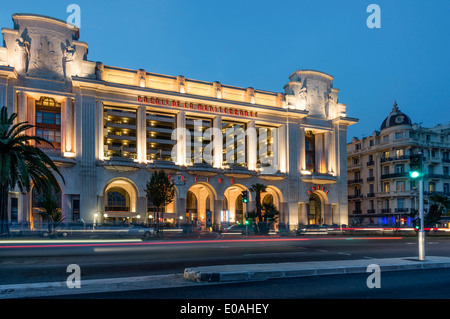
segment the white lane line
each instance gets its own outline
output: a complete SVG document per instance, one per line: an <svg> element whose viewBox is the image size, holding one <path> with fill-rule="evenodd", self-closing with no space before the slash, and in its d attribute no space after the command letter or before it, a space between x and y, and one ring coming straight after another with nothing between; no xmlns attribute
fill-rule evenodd
<svg viewBox="0 0 450 319"><path fill-rule="evenodd" d="M348 253L338 252L337 253L337 254L349 256L350 256L352 255Z"/></svg>

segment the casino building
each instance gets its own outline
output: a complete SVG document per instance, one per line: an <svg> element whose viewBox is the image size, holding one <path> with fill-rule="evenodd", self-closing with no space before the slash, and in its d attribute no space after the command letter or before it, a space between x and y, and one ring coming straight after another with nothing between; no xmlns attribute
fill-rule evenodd
<svg viewBox="0 0 450 319"><path fill-rule="evenodd" d="M56 148L41 145L60 168L65 180L60 182L61 192L57 195L66 222L102 223L125 220L139 222L154 218L152 204L147 201L145 189L152 173L162 168L174 181L176 192L175 200L164 209L164 218L171 222L201 221L205 227L207 221L216 227L245 221L246 211L255 209L255 193L250 191L248 205L241 202L242 192L257 183L266 185L266 191L260 196L263 202L274 204L279 212L278 224L294 229L299 224L348 224L347 191L347 162L346 149L347 127L358 121L346 115L346 105L338 102L338 89L333 88L333 76L309 69L292 72L283 93L272 92L186 78L123 68L88 60L88 44L79 41L79 30L58 19L32 14L14 14L12 28L2 28L3 45L0 49L0 105L6 105L10 113L17 113L19 122L27 121L36 126L27 133L47 138ZM10 222L26 222L32 226L40 221L39 194L33 191L25 194L11 189L9 203Z"/></svg>

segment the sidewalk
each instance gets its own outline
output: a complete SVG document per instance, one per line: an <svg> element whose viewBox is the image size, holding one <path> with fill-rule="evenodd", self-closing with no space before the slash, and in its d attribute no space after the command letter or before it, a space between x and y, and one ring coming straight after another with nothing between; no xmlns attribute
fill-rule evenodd
<svg viewBox="0 0 450 319"><path fill-rule="evenodd" d="M154 275L148 276L113 278L81 280L81 288L68 288L67 282L51 282L20 284L0 285L0 299L32 298L36 297L57 296L96 293L107 293L117 291L126 291L196 286L209 285L225 283L252 281L280 278L288 278L310 276L362 273L372 273L371 269L367 271L368 266L374 264L379 266L382 271L395 271L444 268L450 268L450 257L442 257L430 256L424 261L418 261L417 257L354 260L324 261L285 263L259 264L229 265L186 268L183 274Z"/></svg>
<svg viewBox="0 0 450 319"><path fill-rule="evenodd" d="M367 273L367 267L374 264L379 266L381 271L395 271L421 269L446 268L450 268L450 257L444 257L428 256L425 261L419 261L417 257L403 258L395 258L352 260L330 261L299 262L259 264L223 265L216 266L194 267L185 269L184 274L185 279L198 282L225 282L248 281L282 278L324 275L361 273Z"/></svg>

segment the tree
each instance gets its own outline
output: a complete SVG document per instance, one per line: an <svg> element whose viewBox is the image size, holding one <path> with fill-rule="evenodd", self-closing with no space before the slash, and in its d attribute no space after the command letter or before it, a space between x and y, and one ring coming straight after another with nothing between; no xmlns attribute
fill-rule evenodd
<svg viewBox="0 0 450 319"><path fill-rule="evenodd" d="M429 210L424 219L424 224L427 226L432 226L440 221L442 215L450 209L450 199L446 196L438 194L433 194L428 197L428 200L431 204L429 208Z"/></svg>
<svg viewBox="0 0 450 319"><path fill-rule="evenodd" d="M262 209L264 212L263 218L266 223L272 223L278 219L279 212L276 208L276 206L272 203L263 203L262 205Z"/></svg>
<svg viewBox="0 0 450 319"><path fill-rule="evenodd" d="M252 185L253 186L249 189L254 192L255 192L256 196L255 195L256 211L258 221L262 221L262 212L261 197L261 193L266 191L266 187L264 184L260 184L259 183Z"/></svg>
<svg viewBox="0 0 450 319"><path fill-rule="evenodd" d="M48 223L48 227L49 235L51 235L55 232L56 228L64 219L60 208L56 200L51 193L47 193L43 195L42 199L39 204L39 205L43 210L41 214L46 219Z"/></svg>
<svg viewBox="0 0 450 319"><path fill-rule="evenodd" d="M172 202L175 196L175 190L173 182L168 178L163 170L153 172L151 179L147 182L145 191L147 195L148 200L152 202L157 209L156 215L157 217L156 229L157 233L157 237L159 237L159 212L161 207L164 207Z"/></svg>
<svg viewBox="0 0 450 319"><path fill-rule="evenodd" d="M22 192L29 192L32 184L39 193L48 193L53 189L58 190L59 186L54 173L58 174L64 183L64 179L57 167L49 157L40 149L32 144L34 141L38 146L42 143L47 143L52 147L54 146L45 139L35 136L29 136L25 134L26 130L35 127L25 122L14 123L17 116L16 112L8 116L7 107L2 107L0 111L0 235L4 235L9 236L8 213L8 192L16 187Z"/></svg>

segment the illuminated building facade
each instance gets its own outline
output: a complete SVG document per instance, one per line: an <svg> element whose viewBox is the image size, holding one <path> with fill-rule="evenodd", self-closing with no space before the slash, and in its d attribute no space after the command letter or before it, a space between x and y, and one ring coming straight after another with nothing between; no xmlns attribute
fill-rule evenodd
<svg viewBox="0 0 450 319"><path fill-rule="evenodd" d="M380 130L363 139L353 138L347 147L348 161L348 176L349 218L359 224L389 226L413 226L411 214L419 209L419 180L411 178L409 174L410 164L410 155L422 152L424 160L423 164L424 194L426 199L428 195L436 194L450 196L450 124L439 124L432 128L426 128L412 122L408 116L400 110L396 102L391 111L381 125ZM427 202L424 210L428 208Z"/></svg>
<svg viewBox="0 0 450 319"><path fill-rule="evenodd" d="M347 117L345 105L338 102L338 90L333 87L333 77L319 71L301 70L292 73L282 93L278 93L189 79L182 76L170 76L110 66L87 60L88 44L79 41L79 30L57 19L37 15L15 14L13 29L2 28L4 47L0 47L0 105L6 105L10 113L17 112L19 122L27 121L35 125L28 133L45 137L54 144L55 150L43 146L60 168L67 183L60 183L61 191L58 195L65 221L93 223L126 219L137 222L154 217L152 204L147 201L145 188L153 171L163 169L175 183L176 195L174 202L166 207L164 217L171 221L202 221L208 227L207 221L214 226L245 221L246 211L255 209L254 193L249 190L249 203L244 205L240 199L241 193L257 183L267 185L267 190L261 197L263 202L274 204L280 213L278 223L296 228L298 224L348 224L346 148L347 127L358 120ZM38 193L23 194L11 189L10 196L10 222L28 222L32 224L39 220Z"/></svg>

